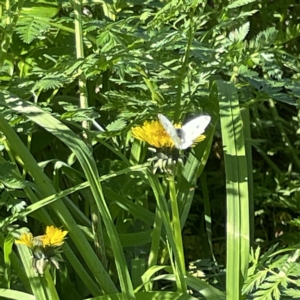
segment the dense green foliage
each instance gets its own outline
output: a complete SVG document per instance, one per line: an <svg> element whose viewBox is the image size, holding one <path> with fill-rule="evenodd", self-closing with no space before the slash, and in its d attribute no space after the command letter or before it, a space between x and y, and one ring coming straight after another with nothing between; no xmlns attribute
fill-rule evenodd
<svg viewBox="0 0 300 300"><path fill-rule="evenodd" d="M300 299L298 256L300 196L299 90L300 68L299 64L300 6L297 1L284 0L190 1L30 1L0 0L1 14L0 86L0 297L14 299L54 299L224 299ZM156 119L159 112L179 123L205 112L213 117L204 141L182 155L183 163L169 166L173 172L154 171L149 159L155 157L146 144L132 138L131 128ZM13 244L23 231L29 230L37 237L47 225L55 225L69 232L61 254L60 269L52 268L40 277L32 267L30 251L25 246Z"/></svg>

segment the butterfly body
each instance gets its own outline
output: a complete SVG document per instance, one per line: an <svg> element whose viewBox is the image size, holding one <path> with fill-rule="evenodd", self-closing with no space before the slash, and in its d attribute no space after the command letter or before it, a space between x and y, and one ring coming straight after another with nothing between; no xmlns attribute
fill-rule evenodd
<svg viewBox="0 0 300 300"><path fill-rule="evenodd" d="M211 118L210 116L206 115L199 116L190 121L182 126L182 128L175 128L171 121L168 118L161 114L158 114L158 117L161 123L165 130L174 142L176 148L183 150L193 145L195 140L203 133L210 122Z"/></svg>

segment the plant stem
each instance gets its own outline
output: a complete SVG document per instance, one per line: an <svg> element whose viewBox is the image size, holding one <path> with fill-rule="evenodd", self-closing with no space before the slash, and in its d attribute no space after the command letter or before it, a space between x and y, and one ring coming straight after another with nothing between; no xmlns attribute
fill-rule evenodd
<svg viewBox="0 0 300 300"><path fill-rule="evenodd" d="M184 253L182 239L181 230L180 217L178 207L176 191L174 176L175 175L170 175L168 179L169 179L169 189L171 205L172 215L172 224L174 236L174 240L177 248L178 254L178 260L177 262L175 257L176 264L178 271L178 275L176 276L185 276L185 268ZM180 280L182 285L181 286L182 290L181 292L185 293L187 292L185 283L184 285L185 280Z"/></svg>

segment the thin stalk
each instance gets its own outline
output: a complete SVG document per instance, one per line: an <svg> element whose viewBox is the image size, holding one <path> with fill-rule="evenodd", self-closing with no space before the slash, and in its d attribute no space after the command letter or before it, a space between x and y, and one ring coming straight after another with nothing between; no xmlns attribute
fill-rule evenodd
<svg viewBox="0 0 300 300"><path fill-rule="evenodd" d="M102 223L100 214L98 210L96 202L93 199L93 197L90 197L90 207L91 211L92 227L94 235L94 240L95 250L97 255L105 268L107 268L107 260L104 240L103 235ZM76 55L77 59L83 59L84 57L83 37L82 22L81 14L82 8L81 1L79 0L72 1L75 17L75 33L76 51ZM88 95L86 79L83 74L79 76L78 82L80 95L79 102L79 107L84 109L89 107L88 100ZM90 121L84 120L82 123L82 127L87 130L89 130L91 125ZM84 133L83 136L86 142L90 143L90 136Z"/></svg>
<svg viewBox="0 0 300 300"><path fill-rule="evenodd" d="M14 6L15 2L13 1L8 0L6 1L5 2L5 8L7 12L6 15L4 22L6 25L5 30L6 32L5 37L3 42L1 42L1 48L4 53L7 53L10 48L10 46L12 43L12 38L14 31L14 29L16 25L21 11L24 3L24 0L17 1L17 6L15 12L10 9Z"/></svg>
<svg viewBox="0 0 300 300"><path fill-rule="evenodd" d="M180 218L177 200L177 196L174 177L173 175L170 175L168 179L169 179L169 190L171 206L172 214L172 223L174 236L174 240L177 248L178 254L178 259L176 262L177 268L179 273L183 276L185 276L185 266L184 253L182 240L181 229ZM185 283L183 286L182 284L182 291L179 292L187 293L187 288Z"/></svg>
<svg viewBox="0 0 300 300"><path fill-rule="evenodd" d="M212 236L212 224L211 209L209 195L209 191L207 185L207 180L206 173L203 173L201 177L200 178L201 187L203 192L204 208L205 224L205 226L207 234L207 238L212 257L212 258L216 265L217 267L217 261L215 257L213 249Z"/></svg>
<svg viewBox="0 0 300 300"><path fill-rule="evenodd" d="M156 102L158 105L162 105L164 101L163 100L163 96L157 91L157 87L156 87L155 83L153 83L147 74L143 69L141 66L136 66L137 71L143 76L143 79L150 91L151 92L152 100Z"/></svg>
<svg viewBox="0 0 300 300"><path fill-rule="evenodd" d="M45 270L44 274L45 280L46 278L48 294L51 295L51 300L58 300L60 299L58 295L52 278L49 271L49 267Z"/></svg>
<svg viewBox="0 0 300 300"><path fill-rule="evenodd" d="M84 59L83 35L81 14L82 8L81 1L79 0L72 1L75 17L75 35L76 51L76 55L77 59ZM80 95L79 102L80 108L87 108L89 107L88 102L87 91L86 78L82 75L80 75L78 80ZM90 122L88 121L83 121L82 123L82 127L88 129L90 128ZM84 138L88 140L88 136L84 134Z"/></svg>
<svg viewBox="0 0 300 300"><path fill-rule="evenodd" d="M190 57L190 52L192 43L194 39L194 21L193 21L195 9L193 6L189 20L190 21L188 33L188 40L185 53L184 56L183 61L180 72L179 82L177 90L175 112L175 119L174 117L175 122L178 122L179 120L181 108L181 101L182 85L182 81L185 76L186 72L186 71Z"/></svg>
<svg viewBox="0 0 300 300"><path fill-rule="evenodd" d="M171 222L168 205L166 200L162 186L156 177L152 173L148 172L148 179L151 186L156 199L158 208L160 211L163 223L165 228L168 241L170 249L169 252L170 260L174 254L174 258L177 268L173 268L173 272L176 280L177 291L183 293L187 293L187 290L185 276L185 272L182 268L180 262L182 261L181 257L182 255L182 251L179 255L178 246L175 241L173 228ZM175 214L176 216L176 211Z"/></svg>
<svg viewBox="0 0 300 300"><path fill-rule="evenodd" d="M162 220L161 215L159 209L156 210L155 221L153 227L152 235L151 248L148 260L148 268L149 268L158 264L158 258L160 242L162 225ZM153 283L150 281L145 284L145 290L147 291L151 291L153 287Z"/></svg>

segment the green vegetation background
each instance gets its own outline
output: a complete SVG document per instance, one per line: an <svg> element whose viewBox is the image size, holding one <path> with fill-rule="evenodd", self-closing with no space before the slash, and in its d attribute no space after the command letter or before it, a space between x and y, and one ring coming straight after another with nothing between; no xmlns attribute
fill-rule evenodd
<svg viewBox="0 0 300 300"><path fill-rule="evenodd" d="M256 1L252 0L222 1L10 1L1 0L0 99L0 298L19 299L292 299L300 299L299 284L300 267L298 260L300 195L299 122L299 23L300 1ZM172 174L158 171L154 175L147 159L154 157L145 144L132 138L130 129L156 117L162 112L175 122L181 122L205 112L213 117L204 141L185 153L183 166L174 166ZM54 225L69 231L58 270L52 268L40 277L32 268L30 250L13 242L26 228L36 236L42 233L47 225Z"/></svg>

